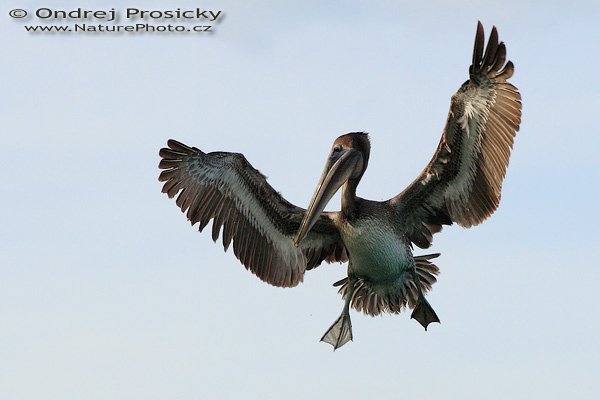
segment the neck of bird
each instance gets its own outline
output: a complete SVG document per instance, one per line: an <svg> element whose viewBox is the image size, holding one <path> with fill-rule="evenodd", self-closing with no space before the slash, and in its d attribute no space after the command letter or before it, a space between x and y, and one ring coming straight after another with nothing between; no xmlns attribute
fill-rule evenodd
<svg viewBox="0 0 600 400"><path fill-rule="evenodd" d="M357 201L356 190L358 183L358 179L349 179L342 187L341 203L342 203L341 209L343 214L348 218L355 216L357 211Z"/></svg>

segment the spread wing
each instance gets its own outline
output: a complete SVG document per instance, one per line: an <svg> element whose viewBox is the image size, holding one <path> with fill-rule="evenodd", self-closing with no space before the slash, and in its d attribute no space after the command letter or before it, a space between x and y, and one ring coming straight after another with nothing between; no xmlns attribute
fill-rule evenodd
<svg viewBox="0 0 600 400"><path fill-rule="evenodd" d="M171 198L179 193L176 203L186 215L192 225L199 223L199 231L203 230L212 218L212 238L216 242L222 229L222 241L226 251L232 242L234 253L244 266L264 281L276 286L291 287L302 281L305 270L314 268L324 260L329 262L348 260L338 231L328 213L323 213L318 221L299 248L292 246L292 240L306 211L293 205L287 201L267 183L266 178L248 162L242 154L219 152L206 154L194 147L189 147L174 140L168 140L168 148L161 149L159 153L162 158L158 167L163 169L158 180L165 182L162 191Z"/></svg>
<svg viewBox="0 0 600 400"><path fill-rule="evenodd" d="M478 23L472 63L469 70L470 77L452 98L447 123L437 150L429 164L409 187L388 202L394 206L403 220L407 235L413 243L424 249L431 245L433 234L439 232L444 224L455 222L464 227L469 227L481 223L495 211L499 204L502 184L509 161L513 141L521 120L521 96L517 88L507 81L513 75L514 67L511 61L506 62L506 49L503 42L498 43L498 34L494 26L484 54L484 34L482 24Z"/></svg>

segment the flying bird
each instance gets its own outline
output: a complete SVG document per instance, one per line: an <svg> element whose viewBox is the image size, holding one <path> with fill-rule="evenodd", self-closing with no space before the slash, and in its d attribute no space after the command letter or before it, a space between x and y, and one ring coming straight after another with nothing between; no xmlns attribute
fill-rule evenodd
<svg viewBox="0 0 600 400"><path fill-rule="evenodd" d="M160 181L165 182L162 191L172 198L179 193L176 202L193 226L198 223L201 232L212 219L212 239L216 242L220 234L225 251L232 245L234 254L246 268L267 283L281 287L294 287L302 281L306 272L325 262L348 262L347 277L334 284L345 301L342 313L321 338L336 349L353 339L349 307L369 315L400 312L406 308L412 309L412 315L424 328L440 319L424 296L436 281L440 269L430 261L440 254L413 255L413 245L425 250L431 246L433 235L441 231L443 226L455 223L467 228L481 223L497 209L514 138L521 122L521 97L517 88L508 82L514 71L513 63L506 60L506 49L494 26L485 49L483 26L478 22L469 78L452 97L449 112L440 142L431 160L417 178L403 191L387 201L372 201L356 196L357 187L368 165L370 153L370 138L365 132L354 132L339 136L334 142L315 192L306 210L290 203L268 184L266 178L239 153L219 152L207 153L174 140L167 141L168 147L160 149ZM326 205L341 187L341 212L324 212Z"/></svg>

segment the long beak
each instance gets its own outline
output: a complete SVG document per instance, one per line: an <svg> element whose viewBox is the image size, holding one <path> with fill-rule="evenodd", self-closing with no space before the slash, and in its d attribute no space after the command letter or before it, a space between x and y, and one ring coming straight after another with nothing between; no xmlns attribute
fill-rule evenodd
<svg viewBox="0 0 600 400"><path fill-rule="evenodd" d="M307 234L316 222L329 201L343 184L350 178L360 158L360 153L353 149L347 149L336 159L330 159L327 163L324 169L314 194L298 231L293 241L293 245L297 247Z"/></svg>

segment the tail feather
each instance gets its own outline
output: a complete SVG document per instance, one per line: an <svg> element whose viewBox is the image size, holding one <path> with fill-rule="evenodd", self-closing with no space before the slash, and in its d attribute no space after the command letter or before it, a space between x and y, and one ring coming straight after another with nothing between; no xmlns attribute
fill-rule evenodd
<svg viewBox="0 0 600 400"><path fill-rule="evenodd" d="M439 273L439 268L429 260L439 257L441 253L432 254L414 257L417 273L419 276L421 282L422 290L424 293L431 290L432 286L437 280L437 276Z"/></svg>
<svg viewBox="0 0 600 400"><path fill-rule="evenodd" d="M418 291L411 273L406 273L402 278L402 283L399 291L397 290L384 294L378 293L367 279L358 277L355 284L355 289L352 297L351 304L352 308L372 316L378 315L384 312L395 313L399 313L406 307L413 308L417 305L418 299ZM429 291L437 280L437 276L439 273L439 268L429 260L439 257L440 253L436 253L414 257L416 269L421 285L421 290L425 293ZM345 298L348 290L348 278L344 278L333 285L336 286L341 286L338 292Z"/></svg>

